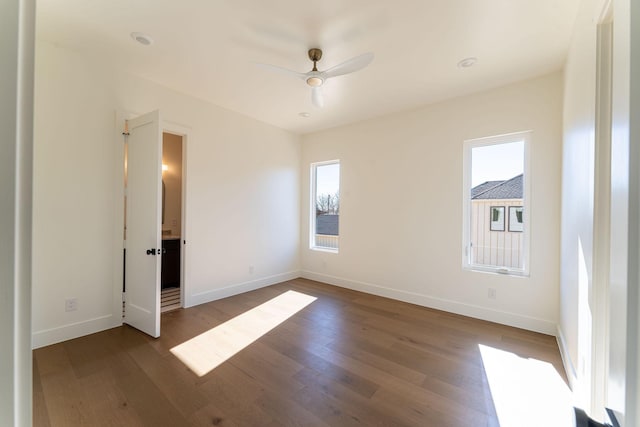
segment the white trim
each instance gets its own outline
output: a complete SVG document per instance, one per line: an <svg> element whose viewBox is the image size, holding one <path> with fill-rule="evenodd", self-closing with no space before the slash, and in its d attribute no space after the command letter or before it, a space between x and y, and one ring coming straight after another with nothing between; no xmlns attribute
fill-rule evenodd
<svg viewBox="0 0 640 427"><path fill-rule="evenodd" d="M533 130L526 130L507 134L464 140L463 145L463 162L462 220L462 248L461 257L463 270L486 271L509 275L529 277L530 273L530 259L531 221L530 208L533 204L531 199L530 152ZM471 175L471 148L524 141L523 184L524 230L523 229L524 245L523 251L524 261L524 269L519 269L498 267L484 265L480 266L471 263L470 220L471 213L470 192L472 188Z"/></svg>
<svg viewBox="0 0 640 427"><path fill-rule="evenodd" d="M294 279L300 277L300 271L292 271L265 277L250 281L231 285L221 288L195 294L188 296L184 306L186 308L206 303L220 299L240 294Z"/></svg>
<svg viewBox="0 0 640 427"><path fill-rule="evenodd" d="M374 284L367 283L310 271L302 270L301 277L349 289L419 305L452 313L488 321L555 336L557 329L556 323L551 321L522 315L459 302L431 296L389 288Z"/></svg>
<svg viewBox="0 0 640 427"><path fill-rule="evenodd" d="M506 267L500 267L478 264L468 264L463 266L463 270L468 271L480 272L496 274L511 276L520 277L527 277L529 276L526 272L521 269L518 269Z"/></svg>
<svg viewBox="0 0 640 427"><path fill-rule="evenodd" d="M319 246L313 246L309 248L311 250L321 252L332 253L336 254L339 253L339 250L335 248L330 248Z"/></svg>
<svg viewBox="0 0 640 427"><path fill-rule="evenodd" d="M125 136L123 135L124 125L124 121L134 117L134 113L127 111L115 110L114 137L115 164L113 165L114 169L114 194L113 203L114 233L113 248L114 252L113 261L113 291L112 310L114 321L114 326L122 325L123 299L123 294L122 290L123 286L124 266L123 260L124 254L124 202L125 192L123 180L124 180L124 158ZM114 320L118 319L118 323Z"/></svg>
<svg viewBox="0 0 640 427"><path fill-rule="evenodd" d="M310 207L309 214L309 249L313 250L317 250L335 253L339 253L339 248L329 248L321 246L317 246L315 243L316 235L316 207L317 193L316 195L317 187L317 167L335 164L339 165L339 178L338 187L340 192L342 175L340 159L330 160L310 163L310 194L309 203Z"/></svg>
<svg viewBox="0 0 640 427"><path fill-rule="evenodd" d="M639 290L640 240L638 226L640 219L640 156L638 142L640 135L638 115L640 108L640 94L635 86L637 81L637 70L639 59L637 30L640 25L640 11L635 0L614 1L613 17L612 129L611 175L611 194L610 269L609 292L611 309L609 319L609 361L607 395L607 406L613 411L621 426L640 426L640 361L638 357L640 344L640 328L638 312L640 308Z"/></svg>
<svg viewBox="0 0 640 427"><path fill-rule="evenodd" d="M609 20L612 20L613 14L613 0L596 0L595 5L594 22L600 24Z"/></svg>
<svg viewBox="0 0 640 427"><path fill-rule="evenodd" d="M559 325L558 324L556 333L556 337L562 360L565 372L569 382L569 386L571 390L575 390L575 386L577 381L577 377L575 368L571 360L565 338Z"/></svg>
<svg viewBox="0 0 640 427"><path fill-rule="evenodd" d="M9 0L0 3L0 22L3 36L0 48L2 59L0 66L0 91L3 95L0 101L1 116L0 121L1 148L0 167L2 174L0 181L0 192L2 199L0 206L0 224L3 230L2 251L0 258L0 309L2 316L0 327L0 345L2 349L0 359L0 426L31 426L33 417L32 390L32 354L30 345L32 322L32 221L34 125L34 101L35 1L25 0Z"/></svg>
<svg viewBox="0 0 640 427"><path fill-rule="evenodd" d="M115 323L112 314L102 316L52 328L34 332L32 335L32 347L34 349L61 342L113 328Z"/></svg>
<svg viewBox="0 0 640 427"><path fill-rule="evenodd" d="M603 9L602 20L597 27L596 72L596 106L594 157L593 252L591 288L589 292L589 306L591 310L591 346L588 357L590 372L589 408L587 413L598 422L604 421L608 382L607 375L609 363L609 349L608 342L609 318L610 227L611 191L611 118L612 106L611 102L612 52L613 45L612 40L613 32L612 9ZM610 8L611 4L606 2L606 7Z"/></svg>
<svg viewBox="0 0 640 427"><path fill-rule="evenodd" d="M169 133L183 137L188 136L192 129L190 126L182 124L169 120L163 119L161 122L161 127L163 132Z"/></svg>

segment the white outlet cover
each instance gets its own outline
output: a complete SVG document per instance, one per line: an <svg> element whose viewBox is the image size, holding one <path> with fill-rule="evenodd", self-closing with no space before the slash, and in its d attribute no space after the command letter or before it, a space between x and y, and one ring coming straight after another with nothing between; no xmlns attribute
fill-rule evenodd
<svg viewBox="0 0 640 427"><path fill-rule="evenodd" d="M76 298L65 299L65 311L69 312L72 311L76 311L78 306L78 303Z"/></svg>

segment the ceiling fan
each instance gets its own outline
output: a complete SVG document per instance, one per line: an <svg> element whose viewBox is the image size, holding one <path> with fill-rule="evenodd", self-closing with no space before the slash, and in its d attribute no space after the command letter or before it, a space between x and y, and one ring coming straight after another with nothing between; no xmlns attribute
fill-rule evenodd
<svg viewBox="0 0 640 427"><path fill-rule="evenodd" d="M323 71L317 70L317 63L322 57L322 50L318 48L313 48L308 50L308 57L313 63L313 67L311 71L305 73L301 73L288 69L267 64L257 64L261 67L275 71L287 74L305 81L307 85L311 87L312 91L312 104L319 108L323 107L324 103L322 92L322 87L328 79L339 76L355 72L365 67L371 63L374 57L373 53L369 52L350 59L342 63Z"/></svg>

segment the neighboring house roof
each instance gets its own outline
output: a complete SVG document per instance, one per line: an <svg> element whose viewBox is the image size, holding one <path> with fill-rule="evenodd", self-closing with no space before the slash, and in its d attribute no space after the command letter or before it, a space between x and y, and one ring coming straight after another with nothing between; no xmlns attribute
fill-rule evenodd
<svg viewBox="0 0 640 427"><path fill-rule="evenodd" d="M471 189L471 199L523 199L523 173L508 180L502 181L488 181Z"/></svg>
<svg viewBox="0 0 640 427"><path fill-rule="evenodd" d="M321 214L316 217L316 234L331 235L338 236L339 224L339 215L335 214Z"/></svg>
<svg viewBox="0 0 640 427"><path fill-rule="evenodd" d="M489 189L494 187L500 184L504 183L504 181L487 181L471 189L471 195L472 199Z"/></svg>

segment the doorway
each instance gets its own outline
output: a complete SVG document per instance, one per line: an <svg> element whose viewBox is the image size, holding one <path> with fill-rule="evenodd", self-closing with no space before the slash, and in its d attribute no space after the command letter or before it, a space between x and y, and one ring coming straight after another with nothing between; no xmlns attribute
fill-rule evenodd
<svg viewBox="0 0 640 427"><path fill-rule="evenodd" d="M162 139L162 245L161 268L161 313L163 313L183 307L182 294L182 267L181 258L183 235L182 225L183 211L182 206L183 194L183 136L167 132L163 132Z"/></svg>
<svg viewBox="0 0 640 427"><path fill-rule="evenodd" d="M115 235L119 261L115 265L116 273L114 278L123 277L121 281L114 281L114 309L122 312L122 322L130 325L153 337L160 337L160 313L188 305L185 289L187 285L185 266L187 261L185 248L186 240L185 225L186 149L190 128L161 118L160 110L141 115L134 113L116 112L116 123L122 123L117 133L124 136L124 144L117 144L118 157L124 160L118 163L117 176L124 177L124 186L120 180L118 186L122 191L116 199L123 201L114 205L117 218L123 218L121 223L124 234ZM174 288L172 300L163 311L161 305L163 275L169 275L165 280L165 289ZM169 139L168 145L163 149L163 139ZM163 252L167 253L167 261L163 264ZM168 153L165 158L163 151ZM178 192L171 190L177 188Z"/></svg>

